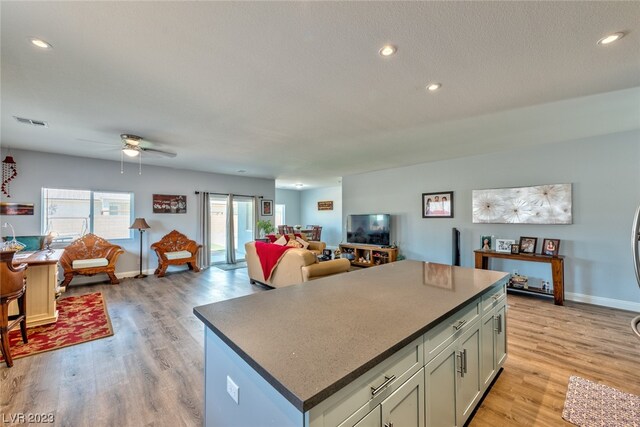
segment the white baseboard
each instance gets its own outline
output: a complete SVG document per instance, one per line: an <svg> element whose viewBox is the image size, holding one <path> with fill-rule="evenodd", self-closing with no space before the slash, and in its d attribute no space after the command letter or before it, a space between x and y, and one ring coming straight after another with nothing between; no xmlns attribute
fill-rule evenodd
<svg viewBox="0 0 640 427"><path fill-rule="evenodd" d="M140 273L138 269L134 271L120 272L116 272L116 277L119 279L134 277ZM141 272L146 275L151 275L154 273L155 269L148 269Z"/></svg>
<svg viewBox="0 0 640 427"><path fill-rule="evenodd" d="M625 310L635 312L640 312L640 303L622 300L593 296L582 294L566 292L565 295L565 299L577 302L586 303L596 305L603 306Z"/></svg>

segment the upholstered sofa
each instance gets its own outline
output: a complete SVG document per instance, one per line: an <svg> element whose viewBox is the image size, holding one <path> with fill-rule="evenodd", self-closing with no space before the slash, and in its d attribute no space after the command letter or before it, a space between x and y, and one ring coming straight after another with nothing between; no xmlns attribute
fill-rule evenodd
<svg viewBox="0 0 640 427"><path fill-rule="evenodd" d="M91 233L89 233L75 240L66 247L60 259L60 263L64 271L64 280L61 286L66 287L75 275L82 275L91 276L102 273L107 274L112 284L118 284L119 281L115 275L115 270L117 259L124 251L120 246L109 243L108 241Z"/></svg>
<svg viewBox="0 0 640 427"><path fill-rule="evenodd" d="M298 248L292 248L286 251L277 265L272 272L269 280L265 279L260 260L256 251L255 242L249 242L245 244L246 259L250 281L252 284L258 282L275 288L298 284L322 277L349 271L350 267L350 262L345 259L339 259L322 262L318 262L317 254L306 249Z"/></svg>

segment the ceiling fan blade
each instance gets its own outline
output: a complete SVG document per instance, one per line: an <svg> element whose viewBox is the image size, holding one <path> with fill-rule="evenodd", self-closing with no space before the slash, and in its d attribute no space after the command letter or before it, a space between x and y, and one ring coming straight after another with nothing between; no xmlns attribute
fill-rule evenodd
<svg viewBox="0 0 640 427"><path fill-rule="evenodd" d="M172 158L176 157L177 155L176 153L157 149L152 148L140 147L140 151L156 154L167 157Z"/></svg>
<svg viewBox="0 0 640 427"><path fill-rule="evenodd" d="M87 139L81 138L77 138L76 140L81 142L98 144L103 145L107 145L111 146L116 147L119 145L121 145L121 143L115 142L105 142Z"/></svg>

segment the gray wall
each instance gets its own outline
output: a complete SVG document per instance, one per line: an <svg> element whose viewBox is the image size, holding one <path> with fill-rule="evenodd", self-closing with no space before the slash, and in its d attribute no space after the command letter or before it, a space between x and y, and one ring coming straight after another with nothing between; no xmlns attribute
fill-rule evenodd
<svg viewBox="0 0 640 427"><path fill-rule="evenodd" d="M343 214L384 212L392 214L392 240L396 240L401 253L408 258L446 263L451 263L451 227L461 229L461 261L463 266L473 266L473 250L480 248L480 236L486 234L500 238L539 237L539 246L544 237L561 239L560 253L565 256L566 298L640 311L640 292L634 276L630 248L631 220L640 200L640 131L628 132L479 156L423 164L343 177ZM472 224L471 190L478 189L525 186L552 183L573 183L573 225ZM454 219L422 219L421 214L421 193L454 190ZM496 262L491 266L508 271L517 268L520 273L550 279L549 265L511 261L503 263Z"/></svg>
<svg viewBox="0 0 640 427"><path fill-rule="evenodd" d="M134 212L136 217L144 217L152 228L143 234L143 269L155 269L158 261L154 253L149 253L149 246L174 228L193 239L197 237L198 224L196 191L204 191L250 195L261 195L268 199L275 199L275 184L274 180L189 171L162 167L142 165L142 175L138 175L138 163L125 163L125 173L121 175L119 162L101 160L11 149L12 155L17 163L18 175L11 183L11 199L2 197L2 201L35 203L35 216L4 216L1 221L10 222L14 227L17 235L41 234L41 187L122 191L134 192ZM152 214L152 194L178 194L187 195L187 214ZM117 273L138 271L139 247L139 234L136 230L133 239L115 240L127 252L118 259ZM2 229L2 234L7 235L7 229ZM2 159L7 151L1 150Z"/></svg>
<svg viewBox="0 0 640 427"><path fill-rule="evenodd" d="M323 226L322 231L321 240L325 242L328 246L335 247L342 241L342 186L336 186L334 187L327 187L302 191L301 200L301 217L302 221L301 225L313 224ZM317 204L318 201L333 201L333 210L318 211Z"/></svg>
<svg viewBox="0 0 640 427"><path fill-rule="evenodd" d="M302 225L301 214L301 191L297 190L276 189L275 192L276 197L275 202L277 204L285 204L285 225Z"/></svg>

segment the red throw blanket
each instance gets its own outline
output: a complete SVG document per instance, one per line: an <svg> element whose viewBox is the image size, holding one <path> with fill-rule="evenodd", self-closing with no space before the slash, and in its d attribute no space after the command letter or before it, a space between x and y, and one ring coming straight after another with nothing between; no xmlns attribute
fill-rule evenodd
<svg viewBox="0 0 640 427"><path fill-rule="evenodd" d="M277 265L286 251L293 247L284 246L256 241L255 244L256 251L261 265L265 281L269 281L271 275L274 269Z"/></svg>

